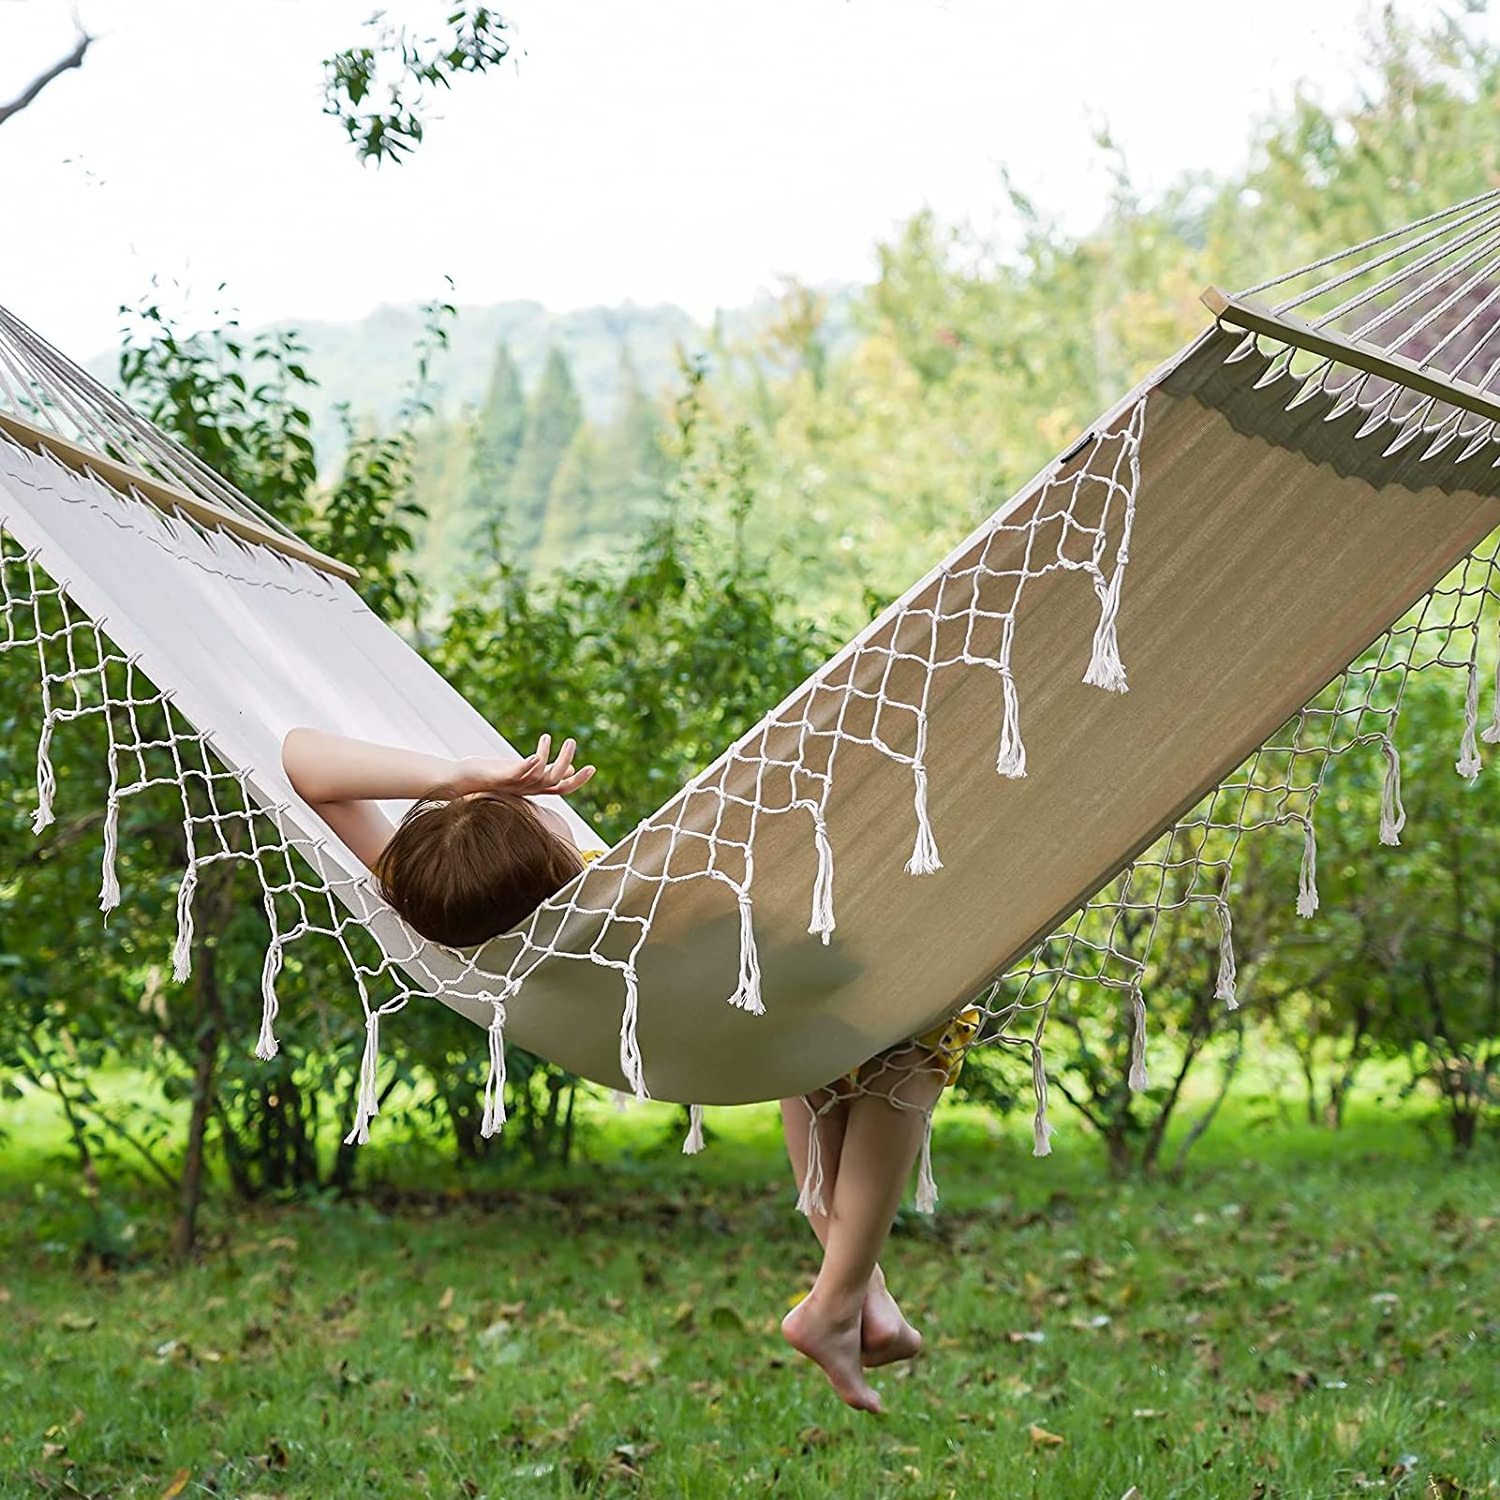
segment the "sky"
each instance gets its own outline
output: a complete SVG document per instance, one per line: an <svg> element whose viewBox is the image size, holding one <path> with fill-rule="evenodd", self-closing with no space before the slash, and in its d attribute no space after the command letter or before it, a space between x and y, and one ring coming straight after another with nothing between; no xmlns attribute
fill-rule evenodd
<svg viewBox="0 0 1500 1500"><path fill-rule="evenodd" d="M991 0L516 0L499 8L515 22L516 55L497 75L462 80L443 101L417 156L403 167L362 167L336 123L321 113L322 58L358 39L372 0L77 0L79 17L99 39L84 63L0 128L0 301L80 358L114 346L120 304L138 302L157 277L193 320L234 308L248 325L360 317L382 303L428 300L451 278L460 303L533 298L558 311L598 303L674 301L702 319L717 306L744 304L788 274L812 282L868 280L877 243L924 204L948 218L991 224L1001 202L1000 169L1069 227L1084 228L1103 206L1109 180L1094 137L1106 125L1148 192L1189 168L1230 169L1244 160L1255 121L1289 98L1297 80L1329 101L1351 97L1361 74L1368 0L1133 0L1075 0L1038 6ZM0 100L72 45L72 7L58 0L0 0ZM390 16L429 25L445 8L432 0L391 0ZM1436 15L1433 0L1406 0L1406 15Z"/></svg>

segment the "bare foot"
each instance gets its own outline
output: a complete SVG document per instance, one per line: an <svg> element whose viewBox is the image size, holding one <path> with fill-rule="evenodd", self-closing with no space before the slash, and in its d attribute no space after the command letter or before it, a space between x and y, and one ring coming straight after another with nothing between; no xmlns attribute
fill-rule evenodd
<svg viewBox="0 0 1500 1500"><path fill-rule="evenodd" d="M861 1303L855 1303L850 1311L828 1309L812 1293L784 1316L781 1326L783 1335L792 1346L819 1365L841 1399L855 1409L878 1413L882 1410L880 1398L861 1373Z"/></svg>
<svg viewBox="0 0 1500 1500"><path fill-rule="evenodd" d="M861 1328L862 1365L868 1368L914 1358L922 1349L922 1336L905 1318L898 1304L883 1283L877 1286L872 1282L863 1302Z"/></svg>

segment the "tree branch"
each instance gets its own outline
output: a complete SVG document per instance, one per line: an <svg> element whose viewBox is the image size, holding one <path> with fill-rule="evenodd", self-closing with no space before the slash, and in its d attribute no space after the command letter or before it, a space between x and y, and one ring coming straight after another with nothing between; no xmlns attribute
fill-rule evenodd
<svg viewBox="0 0 1500 1500"><path fill-rule="evenodd" d="M47 86L65 72L80 67L93 40L88 33L80 31L76 45L72 52L34 79L20 95L8 104L0 104L0 124L29 106Z"/></svg>

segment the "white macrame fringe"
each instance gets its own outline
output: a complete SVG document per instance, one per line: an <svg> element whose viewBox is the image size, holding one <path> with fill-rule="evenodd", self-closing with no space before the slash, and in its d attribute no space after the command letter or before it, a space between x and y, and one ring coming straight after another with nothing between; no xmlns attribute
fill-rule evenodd
<svg viewBox="0 0 1500 1500"><path fill-rule="evenodd" d="M1128 555L1122 546L1117 555L1115 571L1107 587L1095 581L1101 605L1101 617L1094 636L1090 664L1082 679L1084 683L1117 693L1128 692L1128 681L1119 653L1116 623L1120 600L1121 583Z"/></svg>
<svg viewBox="0 0 1500 1500"><path fill-rule="evenodd" d="M1497 659L1491 722L1482 732L1481 737L1486 743L1500 743L1500 658Z"/></svg>
<svg viewBox="0 0 1500 1500"><path fill-rule="evenodd" d="M488 1050L488 1069L484 1091L480 1135L485 1138L493 1137L502 1130L506 1120L504 1096L506 1080L506 1057L503 1031L507 1020L506 1003L517 987L514 981L507 980L498 994L491 996L492 1014L487 1030Z"/></svg>
<svg viewBox="0 0 1500 1500"><path fill-rule="evenodd" d="M704 1123L703 1106L696 1104L689 1106L689 1129L681 1148L682 1154L696 1154L704 1150L705 1144L703 1129Z"/></svg>
<svg viewBox="0 0 1500 1500"><path fill-rule="evenodd" d="M806 1167L800 1192L796 1202L796 1210L809 1218L814 1214L826 1214L823 1192L824 1183L823 1156L818 1128L818 1115L809 1107L811 1118L808 1136L808 1150Z"/></svg>
<svg viewBox="0 0 1500 1500"><path fill-rule="evenodd" d="M107 801L103 835L103 850L101 864L101 882L99 898L99 909L107 915L118 906L121 896L116 867L118 843L119 803L118 796L112 792Z"/></svg>
<svg viewBox="0 0 1500 1500"><path fill-rule="evenodd" d="M1054 1129L1047 1118L1048 1095L1044 1061L1041 1047L1033 1042L1031 1049L1032 1057L1032 1076L1035 1104L1033 1119L1034 1142L1033 1155L1040 1158L1051 1154L1050 1138Z"/></svg>
<svg viewBox="0 0 1500 1500"><path fill-rule="evenodd" d="M1472 783L1482 771L1482 762L1479 756L1476 742L1478 713L1479 682L1476 656L1471 653L1468 665L1463 735L1456 769L1459 775Z"/></svg>
<svg viewBox="0 0 1500 1500"><path fill-rule="evenodd" d="M761 975L758 958L758 951L754 934L752 904L749 892L743 890L737 893L740 921L740 966L737 988L729 998L729 1004L755 1015L766 1014L761 992Z"/></svg>
<svg viewBox="0 0 1500 1500"><path fill-rule="evenodd" d="M1399 751L1393 742L1388 738L1382 742L1382 751L1386 761L1386 769L1382 789L1379 839L1383 845L1395 846L1400 844L1400 834L1405 825L1406 815L1401 797L1401 769Z"/></svg>
<svg viewBox="0 0 1500 1500"><path fill-rule="evenodd" d="M37 756L37 804L32 823L32 834L39 834L54 821L53 805L56 789L55 773L50 757L50 743L53 727L53 721L50 716L44 719L38 741Z"/></svg>
<svg viewBox="0 0 1500 1500"><path fill-rule="evenodd" d="M361 1057L354 1126L343 1140L346 1145L365 1145L369 1138L369 1122L379 1111L379 1103L376 1091L379 1041L379 1010L367 1013L366 1022L366 1041Z"/></svg>
<svg viewBox="0 0 1500 1500"><path fill-rule="evenodd" d="M1132 1091L1139 1092L1148 1088L1148 1078L1145 1060L1146 1008L1138 980L1131 988L1132 1027L1130 1064L1128 1078L1128 1086Z"/></svg>
<svg viewBox="0 0 1500 1500"><path fill-rule="evenodd" d="M269 1061L277 1055L279 1047L274 1031L274 1023L279 1012L279 1003L274 984L282 965L282 944L280 936L272 933L264 956L261 980L262 1010L260 1030L254 1053L259 1060Z"/></svg>
<svg viewBox="0 0 1500 1500"><path fill-rule="evenodd" d="M1017 780L1026 776L1026 750L1020 734L1018 693L1012 676L1007 668L1002 675L1003 716L996 765L997 774Z"/></svg>
<svg viewBox="0 0 1500 1500"><path fill-rule="evenodd" d="M1299 891L1297 905L1298 916L1309 918L1317 912L1319 905L1316 870L1317 866L1316 840L1313 819L1309 814L1302 819L1304 832L1304 844L1299 875Z"/></svg>
<svg viewBox="0 0 1500 1500"><path fill-rule="evenodd" d="M1220 898L1216 904L1220 926L1219 967L1214 997L1225 1002L1227 1008L1232 1010L1239 1008L1236 987L1237 973L1233 942L1233 932L1231 912L1227 900Z"/></svg>
<svg viewBox="0 0 1500 1500"><path fill-rule="evenodd" d="M931 1214L935 1212L938 1200L938 1194L932 1167L933 1109L929 1109L926 1114L915 1198L915 1208L918 1213Z"/></svg>
<svg viewBox="0 0 1500 1500"><path fill-rule="evenodd" d="M639 1001L638 977L633 965L627 965L624 970L625 995L620 1032L620 1062L621 1070L634 1096L640 1099L650 1098L644 1082L642 1057L637 1037Z"/></svg>
<svg viewBox="0 0 1500 1500"><path fill-rule="evenodd" d="M176 982L184 982L189 978L191 971L194 928L192 906L198 883L197 862L190 862L179 886L177 902L177 932L173 955L173 977Z"/></svg>
<svg viewBox="0 0 1500 1500"><path fill-rule="evenodd" d="M919 759L913 767L914 785L914 806L917 828L913 852L905 867L907 873L915 875L929 875L941 869L942 865L930 822L927 803L927 771Z"/></svg>
<svg viewBox="0 0 1500 1500"><path fill-rule="evenodd" d="M809 934L819 936L824 944L828 944L836 927L833 903L833 865L834 855L822 810L814 810L814 839L817 856L817 871L813 890Z"/></svg>

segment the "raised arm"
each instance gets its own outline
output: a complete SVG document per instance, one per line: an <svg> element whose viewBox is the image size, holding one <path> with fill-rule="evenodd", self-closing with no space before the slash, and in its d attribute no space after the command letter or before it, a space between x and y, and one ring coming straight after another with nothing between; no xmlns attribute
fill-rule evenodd
<svg viewBox="0 0 1500 1500"><path fill-rule="evenodd" d="M543 734L533 755L523 758L471 757L451 759L404 748L380 745L308 727L297 727L288 732L283 743L283 767L296 793L314 808L352 852L372 871L395 829L375 803L380 800L418 798L439 786L451 786L458 795L502 787L526 795L567 794L586 783L594 773L594 766L572 769L575 741L566 739L556 759L549 763L551 737Z"/></svg>

